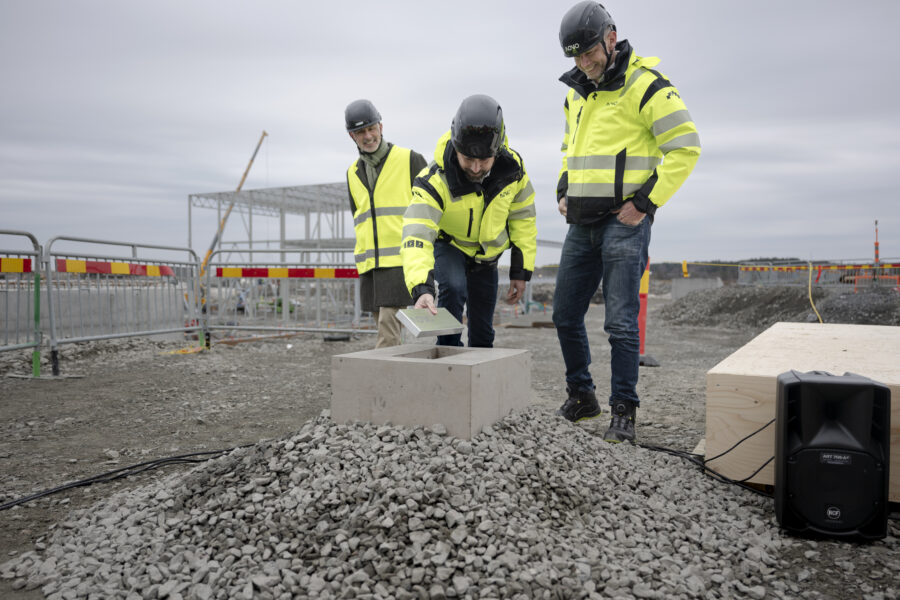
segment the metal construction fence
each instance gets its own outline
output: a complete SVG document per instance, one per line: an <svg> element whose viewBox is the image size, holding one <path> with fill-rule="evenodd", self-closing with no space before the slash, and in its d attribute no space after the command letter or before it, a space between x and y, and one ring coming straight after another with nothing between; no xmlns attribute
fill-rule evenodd
<svg viewBox="0 0 900 600"><path fill-rule="evenodd" d="M835 261L802 263L792 262L747 263L739 264L738 284L747 285L809 285L834 288L843 288L855 291L862 287L879 286L886 286L900 289L900 259L887 259L876 263L867 263L863 261Z"/></svg>
<svg viewBox="0 0 900 600"><path fill-rule="evenodd" d="M32 370L35 377L40 376L40 349L42 342L42 336L40 320L40 302L41 285L40 266L42 249L36 238L31 233L8 230L0 230L0 245L4 245L27 240L26 245L31 245L31 250L0 249L0 313L2 317L0 332L0 352L5 351L32 348Z"/></svg>
<svg viewBox="0 0 900 600"><path fill-rule="evenodd" d="M54 375L59 374L57 349L61 344L106 339L194 331L198 328L199 259L192 249L186 248L57 236L47 243L44 255L48 296L51 360ZM56 245L77 246L73 249L57 250ZM160 258L146 256L150 251L167 256Z"/></svg>
<svg viewBox="0 0 900 600"><path fill-rule="evenodd" d="M12 245L21 249L0 249L0 352L33 348L33 376L40 376L40 353L44 340L48 338L53 375L59 375L59 347L66 344L118 338L168 334L194 334L208 346L205 332L230 330L343 333L376 333L372 316L361 311L358 273L352 261L352 249L225 250L213 253L205 277L201 277L201 261L191 248L60 236L51 239L43 248L31 233L0 229L0 247Z"/></svg>
<svg viewBox="0 0 900 600"><path fill-rule="evenodd" d="M260 250L223 250L212 253L205 272L196 254L189 248L58 236L42 247L31 233L0 229L0 352L32 349L32 375L40 377L41 349L48 339L53 375L59 375L58 348L67 343L162 334L187 334L199 338L208 347L213 330L221 337L231 337L237 332L317 332L340 335L378 332L371 315L361 311L359 280L350 248L284 248ZM856 261L705 263L681 263L686 278L689 265L736 268L738 285L808 285L858 291L865 287L882 286L900 290L900 259L887 259L875 262ZM532 288L528 284L524 303L509 310L525 313L541 304L532 301Z"/></svg>
<svg viewBox="0 0 900 600"><path fill-rule="evenodd" d="M205 303L202 311L204 331L222 330L235 331L245 330L286 332L295 331L338 333L376 333L372 317L364 317L360 309L359 280L355 264L333 259L344 254L352 258L352 250L306 250L241 250L240 256L247 255L249 260L234 260L234 251L219 251L212 253L204 279ZM321 255L312 260L310 255ZM286 260L295 255L297 260Z"/></svg>

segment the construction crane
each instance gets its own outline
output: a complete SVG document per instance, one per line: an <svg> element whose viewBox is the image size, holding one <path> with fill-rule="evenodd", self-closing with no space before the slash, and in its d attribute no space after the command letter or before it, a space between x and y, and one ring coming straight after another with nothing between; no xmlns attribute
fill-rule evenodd
<svg viewBox="0 0 900 600"><path fill-rule="evenodd" d="M200 281L203 281L206 271L209 259L219 242L223 233L228 218L234 206L236 198L231 201L222 218L216 233L210 246L201 264L200 275ZM236 189L237 193L241 190L258 152L265 138L268 134L264 129L262 134L238 185Z"/></svg>

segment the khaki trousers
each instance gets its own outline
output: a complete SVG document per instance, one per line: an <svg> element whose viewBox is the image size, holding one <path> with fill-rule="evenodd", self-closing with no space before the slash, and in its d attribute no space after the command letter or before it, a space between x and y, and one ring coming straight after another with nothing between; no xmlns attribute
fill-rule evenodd
<svg viewBox="0 0 900 600"><path fill-rule="evenodd" d="M380 307L374 314L378 329L376 345L375 348L387 347L400 345L403 343L402 336L402 325L396 317L399 307Z"/></svg>

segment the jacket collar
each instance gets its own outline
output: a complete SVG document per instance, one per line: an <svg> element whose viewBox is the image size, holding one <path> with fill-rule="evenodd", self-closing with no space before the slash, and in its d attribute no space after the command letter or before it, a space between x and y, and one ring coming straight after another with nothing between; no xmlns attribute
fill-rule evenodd
<svg viewBox="0 0 900 600"><path fill-rule="evenodd" d="M607 91L619 89L624 85L625 72L632 59L633 50L628 40L622 40L616 44L617 55L612 68L606 71L604 80L599 86L585 75L576 66L564 73L558 80L572 88L584 98L596 91Z"/></svg>

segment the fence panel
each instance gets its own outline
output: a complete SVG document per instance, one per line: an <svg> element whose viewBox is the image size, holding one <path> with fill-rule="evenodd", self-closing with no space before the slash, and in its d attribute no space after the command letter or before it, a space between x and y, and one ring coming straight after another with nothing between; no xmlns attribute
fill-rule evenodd
<svg viewBox="0 0 900 600"><path fill-rule="evenodd" d="M54 376L59 373L57 349L60 344L115 338L195 331L199 329L198 293L199 289L199 261L196 254L188 248L66 237L56 237L47 243L45 257L47 268L52 367ZM59 242L81 246L78 250L56 250L53 246ZM82 245L88 245L98 253L87 254ZM130 249L130 256L121 256L122 248Z"/></svg>
<svg viewBox="0 0 900 600"><path fill-rule="evenodd" d="M10 250L0 249L0 313L2 317L0 333L0 352L14 350L32 348L32 370L35 377L40 377L40 347L42 343L40 320L40 303L41 279L40 275L41 247L33 235L26 232L7 230L0 230L4 246L14 238L21 243L23 237L31 244L31 250Z"/></svg>
<svg viewBox="0 0 900 600"><path fill-rule="evenodd" d="M848 291L857 291L861 288L876 286L887 286L900 289L900 259L889 259L876 264L857 260L843 261L827 261L804 263L746 263L739 266L738 285L791 285L806 286L811 282L814 286L844 289Z"/></svg>
<svg viewBox="0 0 900 600"><path fill-rule="evenodd" d="M250 255L248 260L233 260L234 250L217 251L211 255L205 278L205 301L203 312L204 330L295 331L337 333L376 333L371 315L361 313L358 275L355 264L335 261L309 261L310 254L337 254L334 249L324 250L240 250L241 255ZM298 256L296 261L284 260L291 255Z"/></svg>

